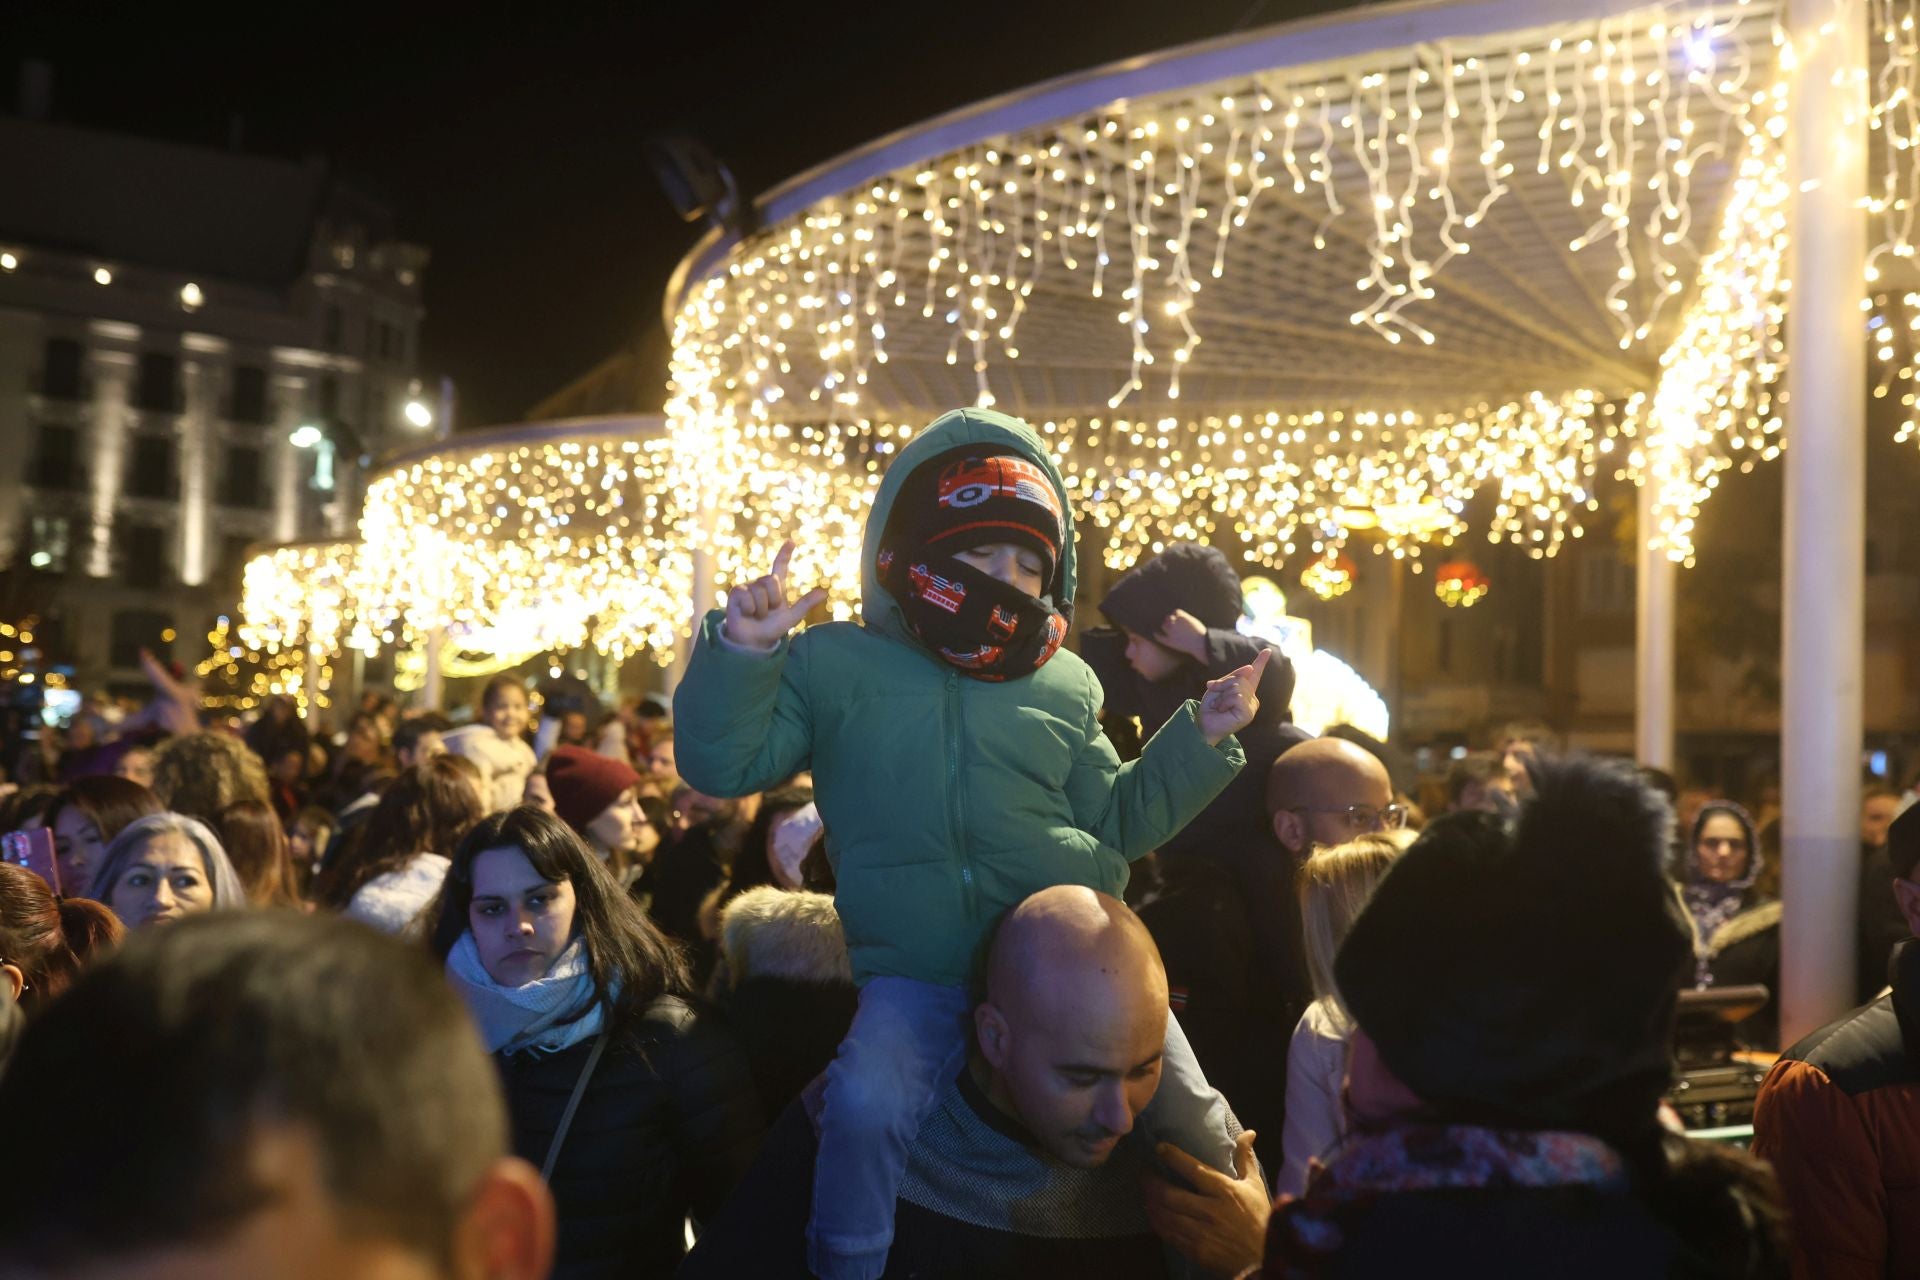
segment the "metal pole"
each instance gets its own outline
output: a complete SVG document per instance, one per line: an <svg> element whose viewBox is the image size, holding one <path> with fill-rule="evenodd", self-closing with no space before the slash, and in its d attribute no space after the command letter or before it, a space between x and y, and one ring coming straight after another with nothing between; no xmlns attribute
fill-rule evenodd
<svg viewBox="0 0 1920 1280"><path fill-rule="evenodd" d="M1788 25L1800 63L1793 81L1787 155L1792 190L1787 390L1788 446L1785 463L1782 740L1783 756L1784 916L1782 930L1782 1039L1789 1045L1853 1004L1863 657L1866 329L1860 312L1867 238L1866 79L1868 40L1866 7L1843 0L1789 0Z"/></svg>
<svg viewBox="0 0 1920 1280"><path fill-rule="evenodd" d="M1638 495L1638 569L1636 581L1635 707L1635 754L1639 763L1672 772L1674 763L1675 717L1675 635L1676 565L1665 553L1650 546L1654 520L1652 484L1642 483Z"/></svg>
<svg viewBox="0 0 1920 1280"><path fill-rule="evenodd" d="M701 550L692 552L692 608L689 633L682 637L674 662L663 675L663 693L671 694L684 674L691 655L691 645L696 642L706 613L712 606L716 591L714 562L711 553Z"/></svg>

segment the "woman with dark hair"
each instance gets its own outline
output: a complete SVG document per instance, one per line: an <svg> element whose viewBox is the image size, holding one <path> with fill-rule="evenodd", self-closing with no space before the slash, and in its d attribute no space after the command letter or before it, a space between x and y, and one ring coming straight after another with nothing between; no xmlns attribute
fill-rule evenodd
<svg viewBox="0 0 1920 1280"><path fill-rule="evenodd" d="M1687 847L1683 896L1696 933L1696 987L1764 985L1770 993L1766 1004L1735 1026L1735 1033L1748 1047L1769 1052L1778 1049L1781 902L1778 895L1778 819L1760 831L1746 810L1730 800L1714 800L1699 809Z"/></svg>
<svg viewBox="0 0 1920 1280"><path fill-rule="evenodd" d="M112 911L97 901L71 897L57 900L46 882L25 867L0 862L0 982L29 1018L67 989L85 965L118 945L126 931Z"/></svg>
<svg viewBox="0 0 1920 1280"><path fill-rule="evenodd" d="M1682 895L1700 943L1699 985L1709 985L1705 951L1716 933L1737 915L1761 904L1763 897L1757 886L1764 860L1758 845L1755 822L1743 807L1731 800L1715 800L1700 808L1688 836L1684 862Z"/></svg>
<svg viewBox="0 0 1920 1280"><path fill-rule="evenodd" d="M390 784L363 825L347 838L346 846L320 876L315 893L316 902L392 934L405 930L440 891L454 846L485 811L479 771L468 759L443 753L405 772Z"/></svg>
<svg viewBox="0 0 1920 1280"><path fill-rule="evenodd" d="M215 829L245 888L249 902L256 907L301 907L303 899L302 890L290 853L285 831L274 807L256 801L243 801L221 810Z"/></svg>
<svg viewBox="0 0 1920 1280"><path fill-rule="evenodd" d="M108 844L127 826L137 819L165 811L157 796L146 787L115 775L96 775L77 779L55 795L45 814L45 825L52 830L62 890L68 896L85 896Z"/></svg>
<svg viewBox="0 0 1920 1280"><path fill-rule="evenodd" d="M761 1132L757 1099L743 1057L729 1036L687 1002L688 976L680 955L576 834L556 816L527 805L487 816L462 839L429 917L429 944L469 1007L502 1073L517 1154L542 1166L560 1211L556 1277L669 1276L684 1253L684 1218L712 1214L751 1160Z"/></svg>

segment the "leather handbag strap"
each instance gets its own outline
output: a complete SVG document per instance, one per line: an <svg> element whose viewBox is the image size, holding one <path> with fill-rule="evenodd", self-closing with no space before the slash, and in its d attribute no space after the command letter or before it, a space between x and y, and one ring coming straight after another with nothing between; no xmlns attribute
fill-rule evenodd
<svg viewBox="0 0 1920 1280"><path fill-rule="evenodd" d="M543 1181L548 1181L556 1165L561 1149L579 1105L606 1046L607 1033L603 1031L596 1039L578 1078L545 1157L541 1173Z"/></svg>

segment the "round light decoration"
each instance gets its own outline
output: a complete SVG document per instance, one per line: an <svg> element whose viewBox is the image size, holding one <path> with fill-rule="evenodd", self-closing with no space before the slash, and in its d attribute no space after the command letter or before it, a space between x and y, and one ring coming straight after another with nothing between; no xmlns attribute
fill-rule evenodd
<svg viewBox="0 0 1920 1280"><path fill-rule="evenodd" d="M1489 581L1477 565L1467 560L1453 560L1442 564L1435 571L1435 594L1447 607L1470 608L1484 598L1490 587Z"/></svg>
<svg viewBox="0 0 1920 1280"><path fill-rule="evenodd" d="M1312 564L1302 574L1300 580L1303 586L1322 601L1330 601L1344 595L1351 590L1355 580L1355 567L1351 559L1343 553L1329 553Z"/></svg>

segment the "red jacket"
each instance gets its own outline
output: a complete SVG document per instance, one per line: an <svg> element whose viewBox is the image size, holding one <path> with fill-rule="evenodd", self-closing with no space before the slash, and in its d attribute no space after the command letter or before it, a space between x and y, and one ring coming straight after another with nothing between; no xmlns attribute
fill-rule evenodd
<svg viewBox="0 0 1920 1280"><path fill-rule="evenodd" d="M1808 1280L1860 1280L1920 1276L1920 940L1908 940L1895 954L1893 991L1805 1038L1786 1052L1764 1081L1756 1104L1754 1153L1773 1164L1791 1208L1796 1276Z"/></svg>

